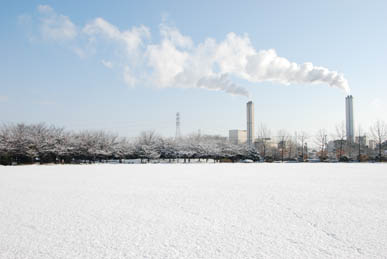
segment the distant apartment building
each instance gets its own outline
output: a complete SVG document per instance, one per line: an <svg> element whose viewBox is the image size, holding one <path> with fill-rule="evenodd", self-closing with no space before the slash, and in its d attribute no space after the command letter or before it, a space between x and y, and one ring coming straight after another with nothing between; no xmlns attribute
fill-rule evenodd
<svg viewBox="0 0 387 259"><path fill-rule="evenodd" d="M241 130L235 129L237 130L229 130L229 140L231 143L236 145L241 144L245 144L247 141L247 131L245 130Z"/></svg>

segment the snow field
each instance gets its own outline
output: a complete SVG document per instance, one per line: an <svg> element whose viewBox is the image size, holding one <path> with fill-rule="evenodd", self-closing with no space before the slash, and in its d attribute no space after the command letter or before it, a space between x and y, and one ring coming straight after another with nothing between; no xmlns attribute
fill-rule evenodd
<svg viewBox="0 0 387 259"><path fill-rule="evenodd" d="M387 164L255 164L177 164L24 166L0 167L0 258L338 258L387 258Z"/></svg>

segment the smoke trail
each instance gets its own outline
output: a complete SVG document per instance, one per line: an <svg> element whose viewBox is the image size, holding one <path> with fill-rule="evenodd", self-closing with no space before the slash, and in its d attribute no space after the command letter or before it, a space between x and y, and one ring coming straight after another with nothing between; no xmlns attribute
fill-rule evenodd
<svg viewBox="0 0 387 259"><path fill-rule="evenodd" d="M221 90L234 95L239 95L243 96L250 97L249 93L246 89L242 87L237 85L230 80L226 74L223 74L219 76L207 76L202 78L197 82L197 86L201 88L204 88L212 90Z"/></svg>
<svg viewBox="0 0 387 259"><path fill-rule="evenodd" d="M275 82L288 85L291 84L324 84L341 89L349 93L350 90L347 81L342 74L335 71L331 71L326 68L315 66L309 62L300 65L290 61L283 57L279 57L274 49L264 50L257 51L252 45L247 35L239 36L234 33L229 33L224 41L217 45L215 49L215 63L220 69L222 73L228 73L239 77L251 82Z"/></svg>
<svg viewBox="0 0 387 259"><path fill-rule="evenodd" d="M343 75L335 71L331 71L326 68L315 66L311 63L305 63L301 65L289 61L285 58L279 57L273 48L269 50L263 50L252 56L248 57L248 62L246 68L246 72L250 77L250 81L258 82L265 81L270 81L277 82L288 85L289 84L327 84L332 87L336 87L343 90L349 95L350 90L348 82Z"/></svg>
<svg viewBox="0 0 387 259"><path fill-rule="evenodd" d="M103 47L104 52L109 46L114 54L119 49L123 54L115 58L109 57L108 69L120 69L123 76L123 81L131 87L145 85L160 87L189 88L202 88L221 91L232 94L249 97L249 91L244 87L237 85L231 81L231 77L245 80L249 82L271 82L283 84L324 84L350 92L348 82L342 74L308 62L301 64L294 63L283 57L279 57L274 49L257 51L252 45L248 35L227 34L225 39L219 42L211 38L207 38L204 42L197 44L189 37L180 33L178 29L162 23L159 28L160 42L152 42L150 29L144 25L134 26L128 30L121 30L102 18L97 18L83 26L75 26L68 17L56 14L50 6L39 6L38 10L43 17L40 21L40 25L43 38L62 40L57 35L66 35L66 40L72 40L73 49L85 54L91 45L109 44ZM88 38L88 45L81 46L84 38ZM102 62L106 66L107 62Z"/></svg>

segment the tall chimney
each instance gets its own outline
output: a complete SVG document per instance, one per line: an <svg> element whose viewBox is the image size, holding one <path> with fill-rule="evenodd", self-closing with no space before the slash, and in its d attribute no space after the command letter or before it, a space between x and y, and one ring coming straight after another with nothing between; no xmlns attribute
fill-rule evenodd
<svg viewBox="0 0 387 259"><path fill-rule="evenodd" d="M354 128L353 109L353 99L352 95L348 95L346 98L346 138L348 143L354 143Z"/></svg>
<svg viewBox="0 0 387 259"><path fill-rule="evenodd" d="M254 139L254 105L252 101L249 101L247 104L247 144L250 146L252 146Z"/></svg>

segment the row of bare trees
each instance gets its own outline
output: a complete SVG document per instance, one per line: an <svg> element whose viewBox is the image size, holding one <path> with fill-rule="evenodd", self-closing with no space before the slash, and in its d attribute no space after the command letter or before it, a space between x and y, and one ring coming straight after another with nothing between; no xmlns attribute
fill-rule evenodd
<svg viewBox="0 0 387 259"><path fill-rule="evenodd" d="M0 163L6 165L10 164L47 163L57 163L94 162L114 159L121 161L124 159L139 159L146 161L161 159L190 161L192 159L211 159L215 161L223 160L234 161L246 159L250 159L255 161L259 159L259 155L254 148L250 148L244 145L232 145L225 138L218 136L211 136L191 135L180 139L164 138L152 131L146 132L142 132L135 140L131 140L112 134L102 131L84 131L78 132L66 131L65 129L53 126L48 126L44 124L35 124L29 125L21 123L13 125L4 125L0 127Z"/></svg>
<svg viewBox="0 0 387 259"><path fill-rule="evenodd" d="M280 130L274 135L268 127L263 124L259 126L257 134L257 148L263 158L278 160L288 160L290 159L305 160L310 152L315 148L317 157L321 160L334 159L341 161L345 161L353 159L364 160L372 159L382 161L384 154L384 150L387 150L387 127L385 122L381 121L376 121L370 128L369 132L365 132L359 126L355 137L356 141L352 142L347 141L346 136L346 131L344 121L336 125L334 134L329 134L326 129L319 129L316 134L311 135L303 131L296 132L291 134L285 130ZM308 146L311 146L308 153ZM368 144L373 143L373 145Z"/></svg>
<svg viewBox="0 0 387 259"><path fill-rule="evenodd" d="M208 135L193 134L179 139L167 138L162 137L151 131L141 133L136 139L132 140L102 131L84 131L76 132L68 131L61 127L49 126L45 124L9 124L0 126L0 164L23 164L39 162L44 163L70 163L82 161L94 162L113 159L121 161L125 159L139 159L146 161L161 159L190 161L192 159L199 159L219 161L235 161L248 159L256 161L262 158L266 161L280 161L291 160L304 161L308 159L311 151L315 150L315 154L320 160L335 159L342 161L347 161L351 159L366 160L372 159L382 161L384 156L384 150L387 150L387 125L382 121L377 121L370 129L368 134L359 129L357 133L359 141L352 143L347 143L346 138L344 123L337 124L335 134L330 134L324 129L319 130L314 136L302 131L290 134L285 130L280 130L274 137L270 129L264 125L260 126L257 135L258 137L255 146L249 147L245 145L233 145L225 137ZM374 148L361 141L361 137L366 137L374 141Z"/></svg>
<svg viewBox="0 0 387 259"><path fill-rule="evenodd" d="M272 135L271 131L266 125L262 124L258 127L256 146L263 159L267 161L278 160L282 161L295 159L303 161L307 159L307 141L309 137L307 133L302 131L300 132L295 132L294 135L289 134L286 130L282 129L277 132L276 135Z"/></svg>

